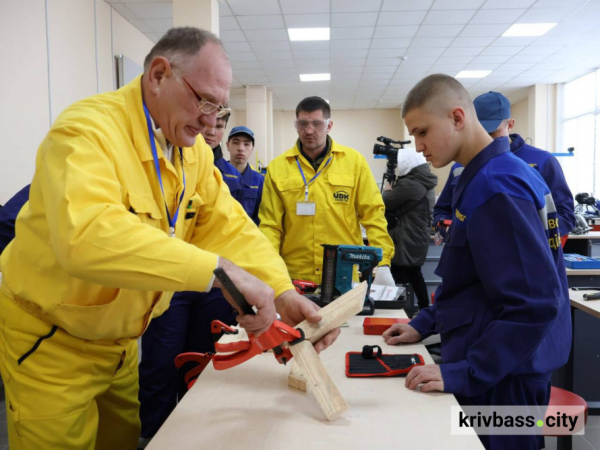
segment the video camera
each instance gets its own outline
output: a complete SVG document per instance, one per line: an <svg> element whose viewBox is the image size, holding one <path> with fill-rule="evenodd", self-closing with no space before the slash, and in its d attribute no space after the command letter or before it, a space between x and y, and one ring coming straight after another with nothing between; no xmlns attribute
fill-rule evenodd
<svg viewBox="0 0 600 450"><path fill-rule="evenodd" d="M575 196L575 200L581 205L595 205L596 201L596 199L592 196L587 193L579 193Z"/></svg>
<svg viewBox="0 0 600 450"><path fill-rule="evenodd" d="M395 170L398 163L398 151L404 148L404 145L410 144L411 140L403 141L398 141L382 136L375 139L379 142L383 143L383 145L379 144L374 144L373 153L375 155L384 155L387 159L387 169L383 176L381 189L382 191L386 179L392 186L396 179Z"/></svg>

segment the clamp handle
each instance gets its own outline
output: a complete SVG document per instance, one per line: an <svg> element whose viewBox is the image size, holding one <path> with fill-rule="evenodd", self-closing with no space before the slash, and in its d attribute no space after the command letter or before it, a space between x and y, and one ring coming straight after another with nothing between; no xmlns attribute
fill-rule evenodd
<svg viewBox="0 0 600 450"><path fill-rule="evenodd" d="M255 315L255 313L251 306L237 288L231 280L225 271L221 268L216 268L213 272L217 278L221 283L223 287L231 296L239 308L242 313L249 315Z"/></svg>

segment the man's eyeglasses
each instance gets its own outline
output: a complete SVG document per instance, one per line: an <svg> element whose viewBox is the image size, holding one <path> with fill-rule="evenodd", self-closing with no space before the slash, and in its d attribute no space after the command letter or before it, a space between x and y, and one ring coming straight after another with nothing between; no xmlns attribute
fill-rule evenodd
<svg viewBox="0 0 600 450"><path fill-rule="evenodd" d="M295 120L294 123L295 129L299 131L305 131L310 125L314 131L324 131L327 127L331 119L326 119L325 121L319 120L315 120L311 121L307 120Z"/></svg>
<svg viewBox="0 0 600 450"><path fill-rule="evenodd" d="M216 113L216 118L222 118L231 113L231 109L222 105L217 105L203 99L196 92L185 78L181 74L181 78L185 84L195 96L199 103L199 109L203 114L210 115Z"/></svg>

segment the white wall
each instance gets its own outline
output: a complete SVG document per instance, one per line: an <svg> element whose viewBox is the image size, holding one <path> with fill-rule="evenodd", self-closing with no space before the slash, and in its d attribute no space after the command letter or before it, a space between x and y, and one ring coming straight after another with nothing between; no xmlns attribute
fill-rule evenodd
<svg viewBox="0 0 600 450"><path fill-rule="evenodd" d="M511 116L515 121L515 125L512 131L520 135L525 139L532 138L533 134L529 127L529 102L528 97L516 103L511 104ZM527 141L531 143L531 140Z"/></svg>
<svg viewBox="0 0 600 450"><path fill-rule="evenodd" d="M22 1L0 0L0 55L7 69L0 72L0 84L3 88L0 98L0 134L4 139L0 157L0 204L4 203L15 193L31 181L34 172L36 152L50 125L65 107L78 100L97 93L114 89L113 55L120 53L141 64L153 43L124 19L103 0L32 0Z"/></svg>

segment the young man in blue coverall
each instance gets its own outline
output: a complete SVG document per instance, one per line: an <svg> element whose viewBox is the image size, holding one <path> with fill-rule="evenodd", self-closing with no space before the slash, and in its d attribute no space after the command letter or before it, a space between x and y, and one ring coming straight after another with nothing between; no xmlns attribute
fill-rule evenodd
<svg viewBox="0 0 600 450"><path fill-rule="evenodd" d="M140 388L139 392L140 408L140 416L142 427L139 448L143 448L156 433L173 410L187 389L182 377L191 368L185 365L179 370L174 366L174 360L177 355L184 352L214 352L214 345L210 327L212 320L218 320L231 325L236 324L235 318L237 313L224 298L221 289L213 288L207 293L191 291L179 292L173 296L169 309L161 316L153 320L142 338L142 358L139 368ZM205 141L212 148L215 166L219 169L232 195L244 208L249 216L253 211L245 207L245 191L241 175L235 167L224 159L220 145L229 117L217 118L216 127L206 126L200 130Z"/></svg>
<svg viewBox="0 0 600 450"><path fill-rule="evenodd" d="M434 305L424 309L408 324L396 324L382 335L388 344L413 343L436 333L441 333L443 364L416 367L408 375L404 384L411 390L421 385L421 392L438 391L453 393L462 405L548 405L550 391L550 378L553 371L567 362L571 341L570 311L566 276L559 239L556 210L549 189L539 174L511 152L508 137L492 139L479 122L467 91L453 77L437 74L425 78L410 91L403 106L402 115L419 151L438 169L456 160L465 167L454 192L452 203L453 220L436 273L443 279ZM483 435L479 437L487 449L537 449L543 445L543 437L534 435L511 436Z"/></svg>
<svg viewBox="0 0 600 450"><path fill-rule="evenodd" d="M540 173L546 182L552 194L559 218L559 231L561 236L566 236L575 226L574 203L572 194L567 184L561 167L557 159L550 153L526 144L519 134L510 134L515 122L511 117L510 102L505 96L496 92L490 92L481 95L474 100L474 106L479 121L492 138L497 138L503 136L509 137L511 152L526 162L531 167ZM456 162L452 167L447 181L434 208L434 225L443 220L452 220L451 213L452 194L464 167Z"/></svg>
<svg viewBox="0 0 600 450"><path fill-rule="evenodd" d="M227 148L231 156L231 163L242 175L242 179L245 191L245 199L243 204L244 208L257 225L260 223L258 215L263 190L264 180L264 176L253 169L248 162L248 160L253 152L255 143L254 134L252 130L244 126L233 127L229 135L227 143Z"/></svg>

